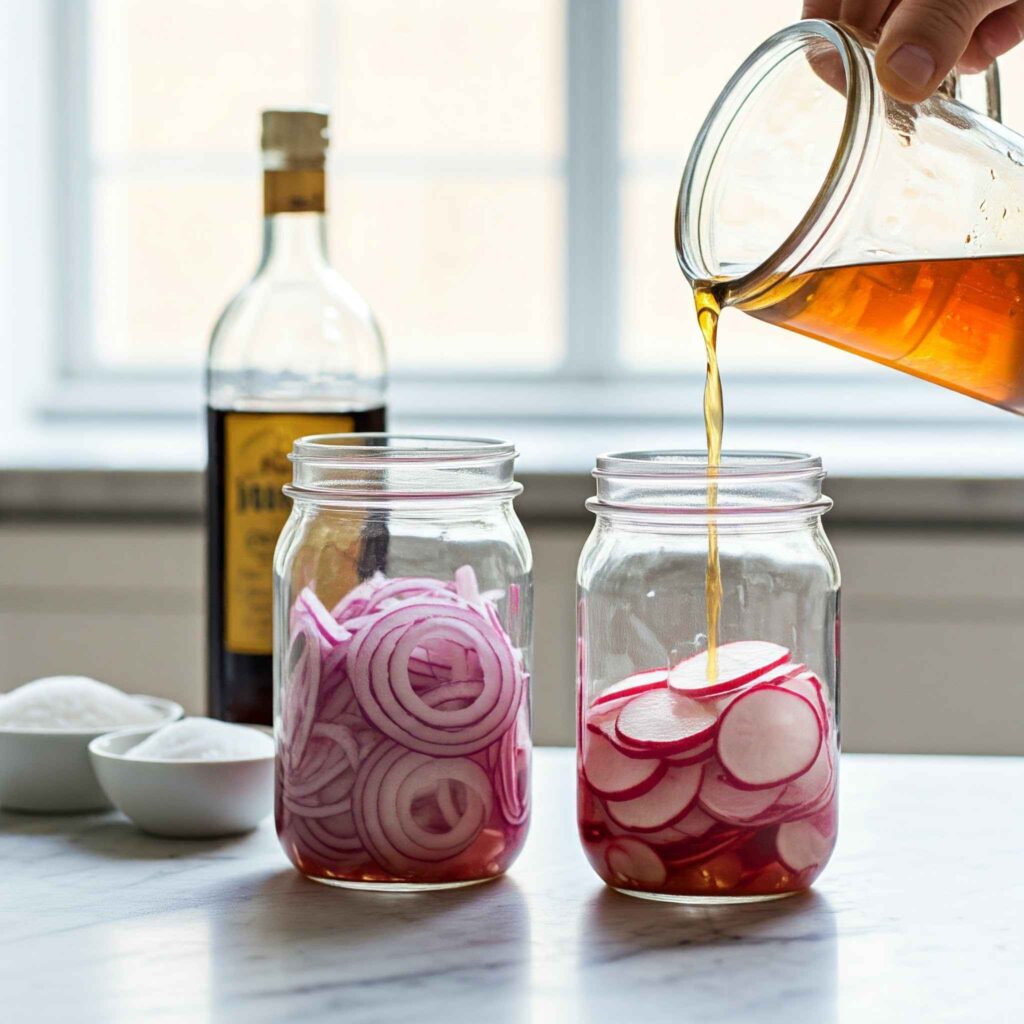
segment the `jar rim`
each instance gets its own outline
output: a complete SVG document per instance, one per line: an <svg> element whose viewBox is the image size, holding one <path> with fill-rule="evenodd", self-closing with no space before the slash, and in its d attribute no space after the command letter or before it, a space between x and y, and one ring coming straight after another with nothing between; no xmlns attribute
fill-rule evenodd
<svg viewBox="0 0 1024 1024"><path fill-rule="evenodd" d="M691 523L726 522L738 523L820 516L831 508L831 500L822 495L821 484L826 475L819 457L804 453L780 451L729 450L723 453L720 467L709 467L706 450L656 449L607 453L599 457L593 475L597 483L597 494L585 504L594 513L647 520L653 517L685 520Z"/></svg>
<svg viewBox="0 0 1024 1024"><path fill-rule="evenodd" d="M720 466L713 468L709 466L706 451L691 449L654 449L612 452L600 455L592 474L595 478L616 477L659 479L669 478L696 483L725 479L735 482L781 479L822 479L826 476L820 457L798 452L740 449L723 451Z"/></svg>
<svg viewBox="0 0 1024 1024"><path fill-rule="evenodd" d="M295 440L289 458L293 465L293 478L284 493L294 499L339 503L453 500L505 500L517 496L523 488L514 480L514 465L518 452L513 443L489 438L373 432L309 435Z"/></svg>
<svg viewBox="0 0 1024 1024"><path fill-rule="evenodd" d="M366 465L375 462L385 462L389 465L422 462L473 462L502 461L518 458L518 452L513 443L497 439L448 435L426 435L380 432L354 432L307 435L294 440L289 459L294 462L316 461L342 465L349 464Z"/></svg>

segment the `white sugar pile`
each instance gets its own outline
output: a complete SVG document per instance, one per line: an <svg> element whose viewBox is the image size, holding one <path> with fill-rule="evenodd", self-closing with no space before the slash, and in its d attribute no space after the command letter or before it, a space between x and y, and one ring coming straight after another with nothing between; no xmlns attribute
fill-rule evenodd
<svg viewBox="0 0 1024 1024"><path fill-rule="evenodd" d="M57 730L100 730L153 724L163 716L161 711L107 684L82 676L53 676L32 681L0 697L0 728L42 731Z"/></svg>
<svg viewBox="0 0 1024 1024"><path fill-rule="evenodd" d="M126 758L167 761L207 761L248 759L269 756L274 753L274 743L269 735L253 728L196 716L171 723L147 737L140 743L125 753Z"/></svg>

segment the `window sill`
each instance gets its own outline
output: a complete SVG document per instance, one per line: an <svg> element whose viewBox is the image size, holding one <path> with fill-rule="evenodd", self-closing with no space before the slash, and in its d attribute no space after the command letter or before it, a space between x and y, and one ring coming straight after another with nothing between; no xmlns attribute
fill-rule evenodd
<svg viewBox="0 0 1024 1024"><path fill-rule="evenodd" d="M855 430L843 425L730 424L729 446L813 451L821 455L830 475L825 490L837 502L829 522L862 526L966 526L1024 530L1024 451L1019 420L1001 416L1012 429L994 430L984 423L940 427L860 423ZM0 450L0 517L8 519L142 519L179 522L197 522L202 512L204 445L200 424L193 422L154 424L50 423L10 438ZM408 432L449 432L514 438L522 453L518 474L527 489L518 506L526 521L586 522L583 502L594 492L590 473L595 455L605 450L700 445L702 438L696 423L609 417L605 421L498 416L446 419L439 416L398 419L393 427Z"/></svg>

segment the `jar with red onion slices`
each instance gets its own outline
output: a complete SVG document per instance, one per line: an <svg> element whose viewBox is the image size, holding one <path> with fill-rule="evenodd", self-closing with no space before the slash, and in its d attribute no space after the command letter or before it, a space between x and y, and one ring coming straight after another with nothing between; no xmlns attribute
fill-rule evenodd
<svg viewBox="0 0 1024 1024"><path fill-rule="evenodd" d="M653 451L603 455L596 464L597 496L587 503L597 522L581 556L578 578L578 825L585 853L598 874L610 886L632 895L677 902L744 902L778 898L807 888L822 871L835 845L837 819L839 626L839 567L820 520L832 503L821 494L821 460L791 453L725 453L719 468L709 475L705 452ZM716 539L721 582L716 643L708 643L715 621L714 555Z"/></svg>
<svg viewBox="0 0 1024 1024"><path fill-rule="evenodd" d="M524 845L530 813L530 647L532 631L531 553L512 504L522 487L513 478L514 446L491 440L375 434L306 436L293 443L293 482L286 490L294 509L277 545L275 560L275 648L276 822L279 839L296 868L309 878L343 887L396 890L436 889L482 882L505 872Z"/></svg>

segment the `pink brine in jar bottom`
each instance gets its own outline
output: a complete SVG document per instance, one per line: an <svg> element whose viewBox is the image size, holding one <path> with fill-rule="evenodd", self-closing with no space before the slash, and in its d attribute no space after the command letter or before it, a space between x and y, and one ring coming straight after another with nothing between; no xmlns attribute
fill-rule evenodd
<svg viewBox="0 0 1024 1024"><path fill-rule="evenodd" d="M423 578L387 578L379 574L356 587L329 611L308 586L299 593L290 610L290 641L281 696L277 768L276 818L280 842L297 868L310 878L341 885L386 888L446 887L482 881L503 873L521 850L528 826L530 746L527 675L521 655L502 626L501 602L512 619L518 616L518 588L480 594L472 568L465 566L449 582Z"/></svg>
<svg viewBox="0 0 1024 1024"><path fill-rule="evenodd" d="M826 685L783 646L760 641L744 641L719 647L717 679L708 683L706 651L669 668L641 672L606 688L584 708L579 775L579 829L587 857L602 879L615 888L651 898L750 900L784 896L807 888L821 872L836 842L837 744L835 715Z"/></svg>

